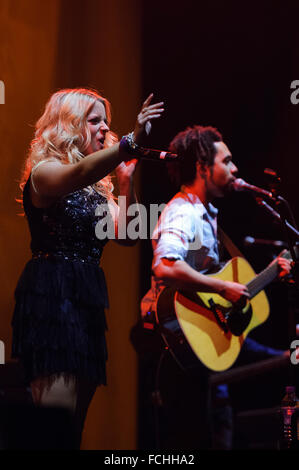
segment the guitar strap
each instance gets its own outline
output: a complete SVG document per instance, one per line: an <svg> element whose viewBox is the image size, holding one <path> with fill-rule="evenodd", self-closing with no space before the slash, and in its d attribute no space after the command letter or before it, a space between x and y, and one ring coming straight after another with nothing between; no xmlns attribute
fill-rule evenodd
<svg viewBox="0 0 299 470"><path fill-rule="evenodd" d="M219 225L218 226L217 231L219 240L224 246L225 247L232 258L237 256L240 257L245 258L244 256L232 241Z"/></svg>

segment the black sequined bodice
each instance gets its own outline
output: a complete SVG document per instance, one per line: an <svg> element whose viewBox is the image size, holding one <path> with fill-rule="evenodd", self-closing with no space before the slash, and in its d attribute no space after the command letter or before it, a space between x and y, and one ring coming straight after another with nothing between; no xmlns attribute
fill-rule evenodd
<svg viewBox="0 0 299 470"><path fill-rule="evenodd" d="M97 224L101 218L108 216L105 210L101 211L101 216L96 216L96 210L99 205L107 204L107 200L93 189L90 193L82 189L69 194L61 198L48 208L38 208L34 207L31 201L29 193L29 179L25 186L23 196L24 211L27 217L32 239L31 246L33 257L46 257L50 256L59 257L72 260L76 259L86 262L91 262L98 263L107 239L101 240L97 238L95 230Z"/></svg>

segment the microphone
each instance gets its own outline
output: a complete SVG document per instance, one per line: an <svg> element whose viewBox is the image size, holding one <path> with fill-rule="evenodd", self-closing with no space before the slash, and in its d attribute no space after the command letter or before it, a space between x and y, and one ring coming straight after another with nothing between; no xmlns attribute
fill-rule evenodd
<svg viewBox="0 0 299 470"><path fill-rule="evenodd" d="M245 246L256 245L265 245L277 247L284 248L287 246L285 242L278 240L270 240L264 239L254 238L250 236L246 236L243 241L243 242Z"/></svg>
<svg viewBox="0 0 299 470"><path fill-rule="evenodd" d="M153 149L146 148L138 146L132 153L141 158L144 158L150 160L154 160L159 161L157 160L172 161L178 159L178 155L170 152Z"/></svg>
<svg viewBox="0 0 299 470"><path fill-rule="evenodd" d="M249 184L242 179L240 178L236 178L232 183L232 188L236 191L246 191L251 192L260 196L269 197L267 198L274 199L272 193L265 190L261 188Z"/></svg>

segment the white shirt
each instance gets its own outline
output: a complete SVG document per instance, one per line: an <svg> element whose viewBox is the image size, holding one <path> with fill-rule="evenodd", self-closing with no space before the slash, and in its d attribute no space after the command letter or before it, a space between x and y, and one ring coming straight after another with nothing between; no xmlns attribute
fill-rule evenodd
<svg viewBox="0 0 299 470"><path fill-rule="evenodd" d="M153 270L160 263L162 258L174 260L182 260L186 262L195 270L202 273L206 273L214 267L219 266L219 257L217 235L217 215L218 211L213 205L209 203L207 209L201 202L197 195L191 193L179 192L174 197L166 206L154 230L152 237L152 244L154 256L152 266ZM165 286L164 282L152 276L151 288L144 297L141 302L141 310L142 316L146 315L148 311L155 311L155 306L157 295Z"/></svg>

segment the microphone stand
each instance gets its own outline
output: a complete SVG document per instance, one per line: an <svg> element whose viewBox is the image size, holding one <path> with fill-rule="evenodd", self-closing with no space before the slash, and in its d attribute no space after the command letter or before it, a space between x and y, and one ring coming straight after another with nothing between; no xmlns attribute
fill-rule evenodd
<svg viewBox="0 0 299 470"><path fill-rule="evenodd" d="M295 305L298 304L299 286L299 251L296 246L299 242L299 232L297 229L294 217L287 201L282 196L274 196L272 200L275 204L279 212L275 211L270 205L261 198L256 198L257 203L262 207L277 221L281 224L291 256L293 262L292 275L293 280L289 281L289 300L290 304L289 315L289 330L288 334L289 338L289 344L291 345L294 338L294 333L296 337ZM292 364L290 359L289 370L289 379L292 385L296 386L295 364L292 368ZM295 224L293 225L289 223L286 217L286 212L288 212L290 220Z"/></svg>
<svg viewBox="0 0 299 470"><path fill-rule="evenodd" d="M296 373L295 368L298 363L293 364L291 360L291 345L296 335L296 321L295 317L296 309L296 305L298 305L299 291L299 261L298 252L299 250L294 247L294 240L296 240L295 245L299 243L299 233L297 229L294 217L287 201L283 197L275 195L271 199L275 204L279 212L276 211L261 198L256 197L257 203L262 207L277 221L281 224L289 249L293 261L292 274L293 279L288 281L288 298L289 302L288 315L288 331L290 355L288 370L288 382L296 388ZM293 226L289 223L286 217L286 212L288 212L289 218L293 222ZM286 421L284 413L282 423L283 429L285 429ZM297 431L293 437L294 440L298 439ZM295 413L295 423L297 418ZM284 431L282 435L286 432Z"/></svg>
<svg viewBox="0 0 299 470"><path fill-rule="evenodd" d="M267 210L274 219L281 223L287 240L287 244L289 248L291 255L292 259L294 263L298 263L298 257L294 248L292 240L290 236L290 231L298 241L299 244L299 231L294 226L289 223L283 213L281 214L276 211L267 203L260 197L256 197L255 199L260 206ZM275 203L281 203L285 200L279 196L277 199L275 197ZM293 268L295 273L294 277L296 278L296 274L298 275L298 272L296 273L296 269ZM297 282L299 279L297 276ZM288 209L290 207L287 205ZM299 281L298 284L299 286Z"/></svg>

